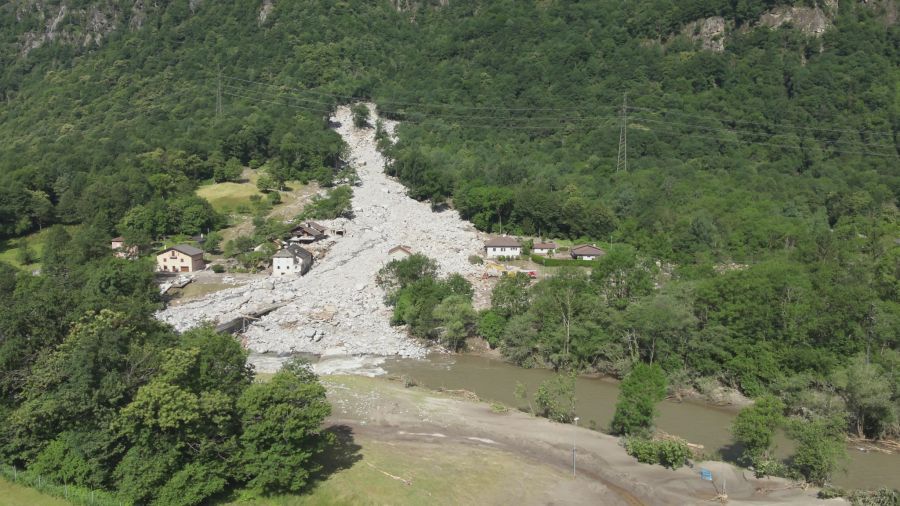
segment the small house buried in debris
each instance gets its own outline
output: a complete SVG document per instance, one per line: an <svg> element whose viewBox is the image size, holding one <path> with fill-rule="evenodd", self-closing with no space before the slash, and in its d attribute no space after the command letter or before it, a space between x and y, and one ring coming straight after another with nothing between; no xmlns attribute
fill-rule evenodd
<svg viewBox="0 0 900 506"><path fill-rule="evenodd" d="M572 258L580 260L594 260L605 254L605 251L592 245L580 245L572 248L570 252Z"/></svg>
<svg viewBox="0 0 900 506"><path fill-rule="evenodd" d="M532 248L532 252L535 254L551 256L558 246L555 242L535 242Z"/></svg>
<svg viewBox="0 0 900 506"><path fill-rule="evenodd" d="M278 277L292 275L303 275L307 273L313 262L313 256L309 251L296 244L290 244L274 254L272 262L272 275Z"/></svg>
<svg viewBox="0 0 900 506"><path fill-rule="evenodd" d="M388 250L389 260L401 260L412 255L413 253L411 247L403 245L398 245Z"/></svg>
<svg viewBox="0 0 900 506"><path fill-rule="evenodd" d="M203 258L203 251L195 247L188 245L181 244L166 249L156 255L157 271L168 272L194 272L202 270L206 267Z"/></svg>
<svg viewBox="0 0 900 506"><path fill-rule="evenodd" d="M490 258L507 257L513 257L521 255L522 249L521 243L513 237L500 237L486 241L484 247L486 256Z"/></svg>

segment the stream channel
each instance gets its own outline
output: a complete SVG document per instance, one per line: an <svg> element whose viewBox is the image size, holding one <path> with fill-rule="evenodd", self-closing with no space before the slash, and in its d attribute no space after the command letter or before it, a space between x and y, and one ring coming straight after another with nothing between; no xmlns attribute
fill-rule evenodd
<svg viewBox="0 0 900 506"><path fill-rule="evenodd" d="M522 382L532 396L541 382L553 376L553 372L545 369L524 369L500 360L471 354L448 355L432 354L426 359L387 359L381 366L388 374L396 376L407 375L419 385L435 389L465 389L473 392L485 401L494 401L517 407L526 407L514 395L517 382ZM701 402L667 400L661 403L657 427L667 433L679 436L690 442L703 445L707 454L728 454L731 443L730 426L737 412L735 407L717 407ZM852 488L900 487L900 455L872 451L864 453L851 444L848 448L848 459L845 464L846 473L838 473L833 480L835 485ZM594 426L601 430L607 428L613 416L618 390L617 381L606 378L578 377L576 384L576 411L583 426ZM792 444L783 434L778 434L776 453L782 456L790 455Z"/></svg>

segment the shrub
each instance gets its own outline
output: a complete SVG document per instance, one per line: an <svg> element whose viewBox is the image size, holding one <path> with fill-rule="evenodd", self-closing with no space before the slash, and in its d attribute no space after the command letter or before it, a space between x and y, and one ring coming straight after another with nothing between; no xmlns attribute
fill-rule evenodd
<svg viewBox="0 0 900 506"><path fill-rule="evenodd" d="M530 259L534 262L543 266L573 266L594 267L598 264L594 261L569 259L561 259L549 258L536 254L531 254Z"/></svg>
<svg viewBox="0 0 900 506"><path fill-rule="evenodd" d="M478 255L470 255L468 258L469 263L473 265L479 265L484 263L484 260Z"/></svg>
<svg viewBox="0 0 900 506"><path fill-rule="evenodd" d="M369 122L370 111L368 107L364 104L357 104L351 107L354 126L357 128L363 128L368 126Z"/></svg>
<svg viewBox="0 0 900 506"><path fill-rule="evenodd" d="M224 273L226 269L223 265L219 264L213 264L211 268L214 273L221 274L219 273Z"/></svg>
<svg viewBox="0 0 900 506"><path fill-rule="evenodd" d="M657 464L673 469L677 469L683 466L687 460L691 457L691 452L688 446L684 442L668 440L651 440L642 438L630 437L625 440L626 450L628 454L636 458L640 463Z"/></svg>

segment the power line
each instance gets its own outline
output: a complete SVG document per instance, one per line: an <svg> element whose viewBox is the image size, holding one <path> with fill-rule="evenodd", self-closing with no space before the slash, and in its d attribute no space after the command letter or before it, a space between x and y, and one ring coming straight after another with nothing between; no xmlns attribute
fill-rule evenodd
<svg viewBox="0 0 900 506"><path fill-rule="evenodd" d="M755 131L716 127L710 127L698 124L671 121L639 117L635 121L669 125L678 125L696 129L715 132L740 133L747 135L758 135L773 136L778 134L771 134ZM882 148L890 150L894 148L886 144L875 144L845 139L837 139L831 142L848 144L851 148L855 146L866 147ZM796 132L783 132L786 133L791 133L796 135Z"/></svg>
<svg viewBox="0 0 900 506"><path fill-rule="evenodd" d="M669 109L656 109L628 106L628 110L649 112L661 114L674 114L723 123L734 123L780 129L859 134L863 132L876 136L893 137L891 132L868 130L845 130L811 127L803 127L786 124L772 124L727 118L695 115ZM416 114L418 111L390 110L390 106L403 105L427 108L455 108L463 110L488 110L510 112L529 112L548 111L587 112L582 108L514 108L457 106L449 104L435 104L404 102L387 100L381 102L382 109L395 114ZM336 99L371 100L366 98L320 92L315 90L306 90L256 81L225 75L226 79L277 89L283 91L292 91L300 93L309 93ZM599 116L581 115L574 117L544 118L505 118L512 121L562 121L571 122L596 120ZM445 113L426 113L432 116L461 119L499 119L494 116L449 115ZM868 147L882 147L892 150L891 146L844 139L839 139L838 142ZM312 99L297 97L291 99L320 104L327 104ZM682 125L708 130L713 128L681 122ZM736 127L731 129L720 129L724 131L742 131ZM647 119L646 121L660 122L660 120ZM604 106L598 108L612 108L616 106ZM666 123L677 123L671 120Z"/></svg>
<svg viewBox="0 0 900 506"><path fill-rule="evenodd" d="M815 127L805 127L788 124L765 123L748 120L744 120L709 116L688 113L680 110L659 108L656 109L630 106L629 110L665 114L672 114L687 117L718 121L725 123L735 123L758 126L782 128L810 131L814 131L838 133L848 133L859 134L861 130L835 129ZM874 130L862 130L873 135L884 136L893 138L894 134L893 132Z"/></svg>
<svg viewBox="0 0 900 506"><path fill-rule="evenodd" d="M659 128L650 130L663 134L678 135L687 137L732 143L764 145L788 149L803 150L803 146L776 143L764 141L757 141L700 135L676 131L672 129ZM485 128L495 130L538 130L543 131L576 128L583 129L585 127L571 124L543 125L509 125L465 123L458 121L454 121L458 126L466 128ZM267 103L325 114L330 114L333 110L311 108L288 103L235 93L225 90L223 94ZM840 154L893 158L896 156L866 151L852 151L839 149L831 151L831 153ZM431 117L423 113L425 120L405 119L402 123L427 126L429 120L433 122L446 119L439 116ZM740 135L741 131L733 130L717 129L721 131ZM670 123L657 120L656 122L666 126ZM565 118L560 118L560 121L565 121Z"/></svg>

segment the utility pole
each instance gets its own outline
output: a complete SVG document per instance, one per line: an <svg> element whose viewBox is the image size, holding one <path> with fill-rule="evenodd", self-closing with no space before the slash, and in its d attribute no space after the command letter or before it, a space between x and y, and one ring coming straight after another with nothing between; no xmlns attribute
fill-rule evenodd
<svg viewBox="0 0 900 506"><path fill-rule="evenodd" d="M623 171L627 171L627 93L625 93L623 97L623 102L620 115L621 119L620 135L617 160L616 168L616 172Z"/></svg>
<svg viewBox="0 0 900 506"><path fill-rule="evenodd" d="M216 102L216 108L215 113L216 117L220 117L223 112L222 97L222 77L221 64L218 67L217 79Z"/></svg>

